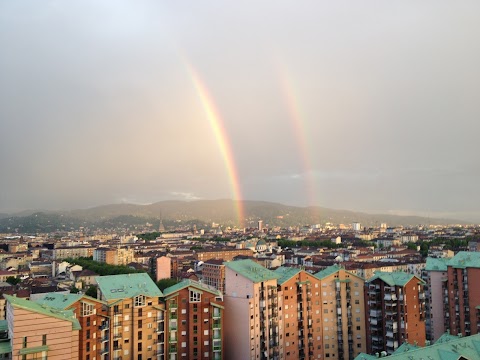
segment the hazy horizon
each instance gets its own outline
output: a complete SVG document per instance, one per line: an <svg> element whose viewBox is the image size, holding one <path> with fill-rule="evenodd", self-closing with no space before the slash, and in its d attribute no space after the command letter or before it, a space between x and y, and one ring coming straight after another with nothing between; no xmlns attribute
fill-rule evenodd
<svg viewBox="0 0 480 360"><path fill-rule="evenodd" d="M480 24L477 20L480 4L474 1L334 2L292 2L279 1L219 3L212 1L159 2L97 1L31 1L13 2L0 0L0 213L33 209L75 209L115 203L148 203L166 200L185 200L230 198L260 200L298 206L316 206L365 212L443 217L480 222L479 196L476 186L480 179L479 153L480 107Z"/></svg>

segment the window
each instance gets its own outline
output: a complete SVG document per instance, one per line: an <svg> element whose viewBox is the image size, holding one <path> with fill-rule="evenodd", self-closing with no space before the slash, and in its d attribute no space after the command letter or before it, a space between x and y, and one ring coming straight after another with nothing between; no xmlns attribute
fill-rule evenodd
<svg viewBox="0 0 480 360"><path fill-rule="evenodd" d="M45 334L43 335L42 336L42 344L43 346L47 345L47 335Z"/></svg>
<svg viewBox="0 0 480 360"><path fill-rule="evenodd" d="M86 344L86 352L90 352L90 344L88 341Z"/></svg>
<svg viewBox="0 0 480 360"><path fill-rule="evenodd" d="M91 325L90 317L87 317L86 321L86 325L87 327Z"/></svg>
<svg viewBox="0 0 480 360"><path fill-rule="evenodd" d="M138 340L142 340L142 331L138 331Z"/></svg>
<svg viewBox="0 0 480 360"><path fill-rule="evenodd" d="M138 309L138 316L141 317L142 317L143 314L142 309Z"/></svg>
<svg viewBox="0 0 480 360"><path fill-rule="evenodd" d="M134 298L134 306L136 307L145 306L146 302L145 296L143 295L139 295Z"/></svg>
<svg viewBox="0 0 480 360"><path fill-rule="evenodd" d="M82 305L82 316L89 316L93 314L94 312L94 305L83 302Z"/></svg>
<svg viewBox="0 0 480 360"><path fill-rule="evenodd" d="M86 339L90 339L90 330L87 330L86 333Z"/></svg>
<svg viewBox="0 0 480 360"><path fill-rule="evenodd" d="M196 291L190 290L190 302L200 302L201 300L201 293Z"/></svg>
<svg viewBox="0 0 480 360"><path fill-rule="evenodd" d="M137 348L139 352L142 351L142 343L138 343L137 346Z"/></svg>
<svg viewBox="0 0 480 360"><path fill-rule="evenodd" d="M27 347L28 342L27 337L23 337L22 347L25 348Z"/></svg>

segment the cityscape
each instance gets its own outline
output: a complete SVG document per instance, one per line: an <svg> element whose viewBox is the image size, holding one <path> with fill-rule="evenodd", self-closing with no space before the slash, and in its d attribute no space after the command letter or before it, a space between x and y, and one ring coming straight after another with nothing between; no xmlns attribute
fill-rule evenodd
<svg viewBox="0 0 480 360"><path fill-rule="evenodd" d="M479 194L480 72L480 2L471 0L380 1L264 1L48 0L0 1L0 360L379 360L480 360L480 198Z"/></svg>

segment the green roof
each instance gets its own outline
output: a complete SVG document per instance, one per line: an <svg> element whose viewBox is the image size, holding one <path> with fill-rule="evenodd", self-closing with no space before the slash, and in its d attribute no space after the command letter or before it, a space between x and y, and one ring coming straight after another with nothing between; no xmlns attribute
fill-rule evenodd
<svg viewBox="0 0 480 360"><path fill-rule="evenodd" d="M33 300L37 303L47 305L54 308L59 309L66 309L78 301L82 299L94 301L99 302L104 302L102 301L83 294L65 294L53 292L48 293L42 294L42 297L35 300Z"/></svg>
<svg viewBox="0 0 480 360"><path fill-rule="evenodd" d="M11 343L10 341L3 341L5 342L0 342L0 355L3 354L8 354L12 352L12 348Z"/></svg>
<svg viewBox="0 0 480 360"><path fill-rule="evenodd" d="M480 252L474 252L463 251L459 252L452 258L448 261L448 266L452 266L454 268L468 268L466 267L480 268Z"/></svg>
<svg viewBox="0 0 480 360"><path fill-rule="evenodd" d="M44 346L40 346L28 348L23 348L19 350L19 354L22 355L38 353L41 352L50 350L48 345L42 345Z"/></svg>
<svg viewBox="0 0 480 360"><path fill-rule="evenodd" d="M186 287L194 287L201 290L207 291L218 296L222 296L221 292L218 290L205 284L189 279L184 279L184 280L178 283L167 288L163 291L164 296L167 296L183 289Z"/></svg>
<svg viewBox="0 0 480 360"><path fill-rule="evenodd" d="M328 267L314 274L314 276L321 280L337 272L341 269L343 269L338 264L334 264L334 265Z"/></svg>
<svg viewBox="0 0 480 360"><path fill-rule="evenodd" d="M388 360L424 360L428 359L435 360L457 360L461 359L474 360L480 359L480 334L476 334L468 337L449 336L443 339L446 341L438 341L443 338L443 336L432 345L424 347L418 347L413 345L409 345L402 348L403 345L398 348L393 354L387 357ZM374 356L361 353L354 360L372 360L377 358Z"/></svg>
<svg viewBox="0 0 480 360"><path fill-rule="evenodd" d="M281 276L273 271L269 270L255 262L249 259L241 260L226 262L225 266L238 273L242 276L250 280L255 283L275 279L279 279Z"/></svg>
<svg viewBox="0 0 480 360"><path fill-rule="evenodd" d="M376 271L374 276L367 280L367 282L371 282L377 279L380 279L386 283L390 286L405 286L413 278L417 278L419 282L424 283L424 281L414 275L403 272L380 272Z"/></svg>
<svg viewBox="0 0 480 360"><path fill-rule="evenodd" d="M72 330L80 330L81 327L72 310L61 310L44 305L39 304L33 301L28 300L4 294L4 298L13 306L41 314L72 322Z"/></svg>
<svg viewBox="0 0 480 360"><path fill-rule="evenodd" d="M282 284L284 283L302 271L301 269L292 267L280 267L273 271L279 275L281 276L278 280L278 284Z"/></svg>
<svg viewBox="0 0 480 360"><path fill-rule="evenodd" d="M154 282L147 273L134 273L128 274L102 276L96 277L97 284L103 296L108 300L131 298L139 295L143 295L153 297L158 297L163 296L162 293Z"/></svg>
<svg viewBox="0 0 480 360"><path fill-rule="evenodd" d="M8 324L7 320L0 320L0 331L4 331L8 330Z"/></svg>
<svg viewBox="0 0 480 360"><path fill-rule="evenodd" d="M409 351L413 349L418 349L419 347L420 346L413 344L415 345L410 344L406 342L405 342L395 350L393 354L398 354L403 353L407 351Z"/></svg>
<svg viewBox="0 0 480 360"><path fill-rule="evenodd" d="M449 259L441 258L432 258L428 257L426 260L425 270L428 271L437 271L446 272L447 270L447 266Z"/></svg>

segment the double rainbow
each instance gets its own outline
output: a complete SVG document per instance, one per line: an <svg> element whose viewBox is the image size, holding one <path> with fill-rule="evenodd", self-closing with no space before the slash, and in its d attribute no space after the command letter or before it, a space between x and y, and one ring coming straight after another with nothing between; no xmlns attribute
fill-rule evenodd
<svg viewBox="0 0 480 360"><path fill-rule="evenodd" d="M205 84L200 77L191 64L184 60L184 62L206 115L222 156L228 174L229 180L237 215L237 219L240 227L244 227L245 215L238 172L230 143L228 141L228 135L226 131L220 114L216 108L214 103Z"/></svg>

